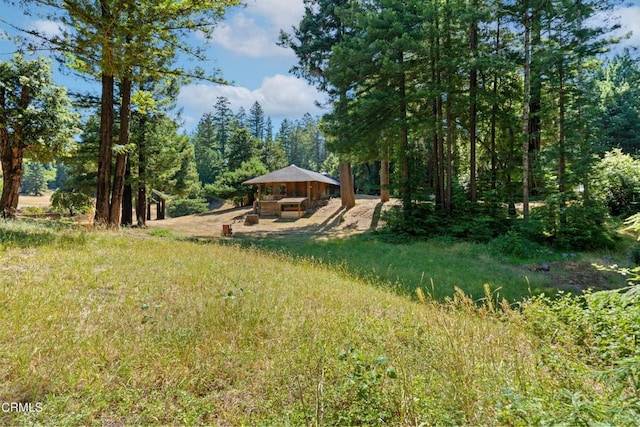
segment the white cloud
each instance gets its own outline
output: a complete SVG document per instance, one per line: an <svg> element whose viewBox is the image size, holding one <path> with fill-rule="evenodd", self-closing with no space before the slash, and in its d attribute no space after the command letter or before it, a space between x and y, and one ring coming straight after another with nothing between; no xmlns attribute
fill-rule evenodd
<svg viewBox="0 0 640 427"><path fill-rule="evenodd" d="M288 31L291 27L298 24L304 13L304 5L303 0L253 0L246 3L247 6L245 10L250 13L254 13L265 18L275 26Z"/></svg>
<svg viewBox="0 0 640 427"><path fill-rule="evenodd" d="M298 24L304 13L304 7L303 0L254 0L248 2L245 8L239 9L234 13L230 13L225 21L216 28L210 43L216 44L228 50L248 57L257 58L280 56L292 56L293 52L285 48L277 46L278 37L281 29L288 31L294 26Z"/></svg>
<svg viewBox="0 0 640 427"><path fill-rule="evenodd" d="M31 29L44 36L50 38L61 36L63 31L59 23L49 20L36 20L30 25Z"/></svg>
<svg viewBox="0 0 640 427"><path fill-rule="evenodd" d="M314 104L316 100L322 101L325 97L304 81L295 77L278 74L264 78L260 87L252 91L245 87L202 84L191 84L181 88L178 100L179 106L185 109L185 124L187 129L197 122L204 113L212 112L217 97L222 96L227 97L231 104L231 108L236 112L241 106L248 112L251 107L257 100L263 108L265 115L274 119L289 118L300 118L307 112L313 115L321 114L321 110Z"/></svg>
<svg viewBox="0 0 640 427"><path fill-rule="evenodd" d="M243 14L236 14L229 23L224 23L215 29L213 36L210 42L219 45L225 49L252 58L260 58L278 56L291 55L292 53L276 44L279 33L271 28L266 28L257 24L256 20Z"/></svg>
<svg viewBox="0 0 640 427"><path fill-rule="evenodd" d="M620 14L620 22L623 33L631 32L630 38L622 41L623 46L640 46L640 6L622 8L618 9L616 14Z"/></svg>

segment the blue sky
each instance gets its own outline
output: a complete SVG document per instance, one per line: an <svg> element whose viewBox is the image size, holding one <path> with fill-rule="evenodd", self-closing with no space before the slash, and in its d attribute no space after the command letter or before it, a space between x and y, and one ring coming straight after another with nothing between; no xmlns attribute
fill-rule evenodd
<svg viewBox="0 0 640 427"><path fill-rule="evenodd" d="M292 26L297 25L304 13L303 0L245 0L246 6L229 9L224 20L217 26L213 39L208 41L194 33L192 42L206 44L210 61L199 66L221 69L223 77L233 85L223 86L197 81L182 88L178 100L178 108L182 109L182 118L185 130L189 132L193 130L203 114L212 110L218 96L226 96L231 102L232 109L236 111L242 106L247 112L256 100L261 103L267 116L272 118L276 127L283 118L298 119L308 112L315 116L323 113L315 104L315 100L322 100L323 96L304 81L288 73L297 60L292 51L276 45L280 29L290 30ZM58 24L32 16L25 16L20 8L9 4L8 0L0 0L0 35L15 33L3 20L22 28L35 28L54 35L58 30ZM66 86L73 92L89 87L87 83L59 73L54 65L54 77L57 84ZM0 37L0 60L9 60L17 48L6 36ZM96 82L95 92L100 93Z"/></svg>
<svg viewBox="0 0 640 427"><path fill-rule="evenodd" d="M304 13L303 0L246 0L246 7L238 7L229 10L225 20L216 28L213 39L209 41L210 57L215 60L214 65L221 69L225 79L232 82L233 86L219 86L203 83L195 83L182 88L178 101L184 108L184 119L188 122L199 119L202 114L211 110L217 96L225 96L230 100L234 111L243 106L247 112L254 102L258 101L264 109L266 115L271 117L276 124L284 118L298 119L308 112L315 116L322 113L315 105L315 101L325 99L322 95L304 81L293 76L288 72L297 61L292 51L276 45L280 29L290 31L293 26L297 26Z"/></svg>
<svg viewBox="0 0 640 427"><path fill-rule="evenodd" d="M323 113L314 104L316 100L323 100L323 96L305 82L291 75L288 70L296 63L296 56L289 50L276 45L280 29L289 30L299 22L304 12L303 0L245 0L247 7L238 7L229 10L224 21L218 26L212 40L207 41L194 34L195 42L207 43L211 67L221 69L224 77L234 85L223 86L206 83L193 83L182 88L178 100L178 107L183 110L184 130L192 131L204 112L210 112L218 96L227 96L235 112L241 106L248 110L255 101L260 102L267 116L271 117L276 125L284 118L298 119L308 112L315 116ZM39 19L35 16L27 17L17 8L8 4L8 0L0 0L0 18L22 27L44 29L53 34L57 29L57 23ZM640 0L634 0L616 10L624 32L633 32L632 36L623 42L627 46L640 47ZM78 90L87 84L56 73L56 83L67 86L72 90ZM8 60L16 49L10 41L0 40L0 60ZM6 23L0 21L0 32L11 32Z"/></svg>

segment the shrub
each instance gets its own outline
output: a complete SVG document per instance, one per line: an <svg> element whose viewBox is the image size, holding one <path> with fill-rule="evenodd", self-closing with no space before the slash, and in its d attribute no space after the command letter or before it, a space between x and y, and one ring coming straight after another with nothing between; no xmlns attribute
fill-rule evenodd
<svg viewBox="0 0 640 427"><path fill-rule="evenodd" d="M46 214L46 211L44 208L37 206L28 206L21 209L21 210L23 214L32 215Z"/></svg>
<svg viewBox="0 0 640 427"><path fill-rule="evenodd" d="M414 205L411 211L403 211L397 208L389 210L384 215L386 226L385 231L395 235L399 234L403 235L430 238L444 236L476 242L488 242L492 239L508 231L511 225L511 221L506 214L506 209L496 210L495 206L465 202L459 204L459 208L450 214L438 209L432 203L422 203Z"/></svg>
<svg viewBox="0 0 640 427"><path fill-rule="evenodd" d="M544 206L531 210L531 218L535 223L536 231L533 227L529 229L531 240L548 243L560 249L589 250L613 247L615 234L607 224L606 220L608 216L605 207L598 203L585 204L582 200L561 200L561 195L555 195L546 199Z"/></svg>
<svg viewBox="0 0 640 427"><path fill-rule="evenodd" d="M530 240L521 233L515 230L509 230L508 232L499 236L491 241L489 245L490 249L495 252L508 256L519 258L530 258L532 254L539 250L539 246Z"/></svg>
<svg viewBox="0 0 640 427"><path fill-rule="evenodd" d="M254 191L254 187L241 184L251 178L264 174L268 172L266 168L259 159L254 157L246 161L242 162L240 167L232 171L226 171L219 176L213 184L209 184L204 187L203 192L205 196L213 197L231 201L237 206L242 206L251 201L251 196Z"/></svg>
<svg viewBox="0 0 640 427"><path fill-rule="evenodd" d="M512 424L518 419L539 424L543 419L545 424L591 425L604 423L608 425L637 425L640 405L640 348L637 344L640 333L640 293L633 286L626 291L604 291L576 296L561 294L559 298L535 297L521 305L525 328L536 336L540 347L541 361L561 379L570 372L576 378L598 382L600 388L607 391L601 395L590 392L586 395L575 389L576 385L572 380L565 384L561 394L553 396L546 394L533 401L525 396L510 396L506 417L499 417L503 423ZM569 355L574 362L567 364L567 359L562 355Z"/></svg>
<svg viewBox="0 0 640 427"><path fill-rule="evenodd" d="M631 156L623 153L620 149L616 149L607 152L596 168L597 173L594 182L594 193L602 200L603 200L611 215L617 216L631 213L632 203L636 198L640 198L640 161L636 160Z"/></svg>
<svg viewBox="0 0 640 427"><path fill-rule="evenodd" d="M203 213L208 210L208 205L205 199L197 198L192 199L186 198L184 199L176 199L171 201L167 206L167 214L171 217L175 218L176 217L191 215Z"/></svg>
<svg viewBox="0 0 640 427"><path fill-rule="evenodd" d="M57 212L63 213L67 213L71 216L80 213L84 213L89 211L93 208L94 202L94 198L83 193L70 191L61 189L57 189L53 194L51 199L52 209Z"/></svg>

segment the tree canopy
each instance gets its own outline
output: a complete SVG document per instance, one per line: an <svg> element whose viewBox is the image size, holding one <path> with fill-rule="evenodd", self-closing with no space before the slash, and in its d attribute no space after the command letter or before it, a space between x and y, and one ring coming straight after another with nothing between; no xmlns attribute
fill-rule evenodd
<svg viewBox="0 0 640 427"><path fill-rule="evenodd" d="M43 58L30 60L16 54L11 61L0 61L0 153L3 176L2 195L0 199L0 212L7 212L11 215L17 208L21 183L23 176L23 159L28 158L41 161L50 161L55 156L69 151L74 145L73 137L78 130L76 126L79 117L70 110L70 102L65 88L53 84L49 62Z"/></svg>

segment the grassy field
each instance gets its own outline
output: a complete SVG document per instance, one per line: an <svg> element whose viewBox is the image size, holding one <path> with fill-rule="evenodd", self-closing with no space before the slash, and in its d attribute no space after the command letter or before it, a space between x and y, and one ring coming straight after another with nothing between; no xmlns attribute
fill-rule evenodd
<svg viewBox="0 0 640 427"><path fill-rule="evenodd" d="M545 292L553 292L548 275L532 272L523 267L510 265L490 254L487 245L464 242L439 241L417 242L410 244L396 244L387 242L365 234L347 238L324 240L289 237L285 239L247 239L242 245L286 254L290 257L312 258L330 266L342 268L350 276L374 283L386 284L405 294L414 295L418 287L438 301L454 294L456 286L474 298L481 298L485 296L484 285L488 284L497 299L504 298L512 302L521 300L525 297Z"/></svg>
<svg viewBox="0 0 640 427"><path fill-rule="evenodd" d="M38 228L17 223L1 223L0 228L0 361L0 403L21 403L23 411L0 411L1 424L92 425L167 424L250 425L461 425L529 425L534 414L549 422L588 419L589 401L606 401L611 390L591 376L582 375L582 361L560 348L554 351L529 332L521 313L507 306L496 307L490 298L481 307L459 293L440 303L422 295L416 300L397 292L397 282L429 285L432 270L462 287L475 276L475 268L492 278L494 266L480 267L491 262L477 246L418 246L426 261L406 275L399 273L412 268L413 262L404 259L401 245L391 256L398 261L383 271L368 273L364 265L355 267L359 274L350 274L350 267L332 267L350 251L380 258L392 250L384 244L362 241L325 243L323 262L309 256L299 257L236 245L204 244L134 233L88 232ZM425 269L430 261L449 265ZM448 252L455 260L451 266L445 259ZM376 279L381 277L389 282L387 287ZM501 278L492 283L501 287Z"/></svg>

